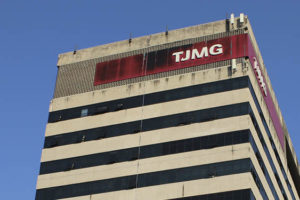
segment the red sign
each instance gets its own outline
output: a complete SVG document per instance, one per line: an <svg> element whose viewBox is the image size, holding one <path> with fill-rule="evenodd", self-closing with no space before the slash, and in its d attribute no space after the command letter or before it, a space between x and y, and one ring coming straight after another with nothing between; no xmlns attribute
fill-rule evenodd
<svg viewBox="0 0 300 200"><path fill-rule="evenodd" d="M282 147L285 152L285 141L284 132L278 115L276 109L275 105L271 96L268 88L265 82L265 80L266 80L264 76L261 72L261 68L252 44L250 38L248 38L248 49L247 53L249 57L253 70L256 76L257 81L260 87L261 91L263 97L267 107L275 129L279 140Z"/></svg>
<svg viewBox="0 0 300 200"><path fill-rule="evenodd" d="M94 82L94 85L98 85L142 76L158 73L189 67L211 63L246 56L247 44L247 35L245 34L217 39L215 40L205 41L193 44L151 52L144 55L141 54L119 59L103 62L97 64Z"/></svg>

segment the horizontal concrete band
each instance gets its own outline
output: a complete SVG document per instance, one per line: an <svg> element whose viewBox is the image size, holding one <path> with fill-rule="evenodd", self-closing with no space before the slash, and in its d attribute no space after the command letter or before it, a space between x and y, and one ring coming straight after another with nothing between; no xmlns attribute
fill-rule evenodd
<svg viewBox="0 0 300 200"><path fill-rule="evenodd" d="M254 195L255 199L262 199L262 198L250 172L242 174L236 174L224 176L216 177L208 179L201 179L176 183L167 184L155 186L151 186L143 188L137 188L129 190L116 191L98 194L94 194L83 196L68 198L60 199L63 200L131 200L135 199L144 200L162 200L179 198L210 194L239 190L244 189L250 189ZM231 184L224 184L229 182Z"/></svg>
<svg viewBox="0 0 300 200"><path fill-rule="evenodd" d="M240 200L248 200L255 199L255 198L251 190L252 189L246 189L242 190L228 191L225 192L215 193L200 195L185 197L175 198L171 200L201 200L216 199L225 200L229 199ZM184 195L184 185L182 191L183 191L183 195L182 196ZM91 195L89 199L92 199ZM76 199L78 198L73 198ZM73 199L72 197L71 199Z"/></svg>
<svg viewBox="0 0 300 200"><path fill-rule="evenodd" d="M43 189L38 189L37 192L36 199L42 199L44 200L70 197L90 194L101 193L126 189L131 189L137 187L145 187L164 184L193 180L218 176L221 176L239 173L253 172L254 168L251 163L250 159L242 159L240 160L236 160L216 163L204 165L195 166L184 168L180 168L155 172L147 173L138 175L138 182L136 182L137 175L132 176L128 176L91 182L62 186Z"/></svg>

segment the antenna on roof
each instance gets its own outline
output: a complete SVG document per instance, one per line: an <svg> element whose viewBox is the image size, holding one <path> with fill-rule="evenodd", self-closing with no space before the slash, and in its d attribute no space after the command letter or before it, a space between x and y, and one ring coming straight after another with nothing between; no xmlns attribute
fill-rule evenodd
<svg viewBox="0 0 300 200"><path fill-rule="evenodd" d="M244 13L240 13L240 23L243 24L244 22Z"/></svg>
<svg viewBox="0 0 300 200"><path fill-rule="evenodd" d="M74 46L73 54L74 56L77 52L77 45Z"/></svg>
<svg viewBox="0 0 300 200"><path fill-rule="evenodd" d="M235 18L234 17L234 13L231 13L230 18L231 29L234 29Z"/></svg>
<svg viewBox="0 0 300 200"><path fill-rule="evenodd" d="M234 14L232 13L230 17L230 22L233 26L234 22Z"/></svg>
<svg viewBox="0 0 300 200"><path fill-rule="evenodd" d="M166 28L165 35L168 36L168 25L166 25Z"/></svg>
<svg viewBox="0 0 300 200"><path fill-rule="evenodd" d="M229 15L226 11L225 27L226 25L226 32L229 32L230 30L230 24Z"/></svg>
<svg viewBox="0 0 300 200"><path fill-rule="evenodd" d="M128 42L129 40L129 45L132 41L132 33L130 33L129 38Z"/></svg>

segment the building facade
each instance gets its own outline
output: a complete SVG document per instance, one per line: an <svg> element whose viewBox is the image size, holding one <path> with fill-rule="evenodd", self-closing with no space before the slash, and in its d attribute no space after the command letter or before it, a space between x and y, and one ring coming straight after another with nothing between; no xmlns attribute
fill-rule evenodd
<svg viewBox="0 0 300 200"><path fill-rule="evenodd" d="M299 165L284 121L282 116L248 18L242 14L238 17L146 36L66 53L59 56L57 80L53 99L50 104L48 123L46 129L44 147L42 151L40 172L37 183L36 200L66 199L71 200L134 200L191 199L237 200L284 199L299 200L300 188Z"/></svg>

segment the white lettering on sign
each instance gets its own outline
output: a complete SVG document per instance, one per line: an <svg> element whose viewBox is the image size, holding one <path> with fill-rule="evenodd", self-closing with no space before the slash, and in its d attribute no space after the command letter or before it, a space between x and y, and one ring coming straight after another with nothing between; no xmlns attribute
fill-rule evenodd
<svg viewBox="0 0 300 200"><path fill-rule="evenodd" d="M254 68L256 72L257 77L259 82L260 87L263 89L265 96L267 96L267 90L266 83L265 85L264 79L261 72L260 68L258 64L258 62L256 58L257 57L253 57L254 63Z"/></svg>
<svg viewBox="0 0 300 200"><path fill-rule="evenodd" d="M171 55L175 56L175 62L183 62L189 60L199 59L204 57L208 57L210 55L218 55L223 53L223 49L221 44L214 44L216 45L212 45L208 50L208 47L203 47L200 52L200 54L198 49L186 50L185 55L185 57L183 57L181 56L185 53L183 52L185 51L175 52Z"/></svg>

